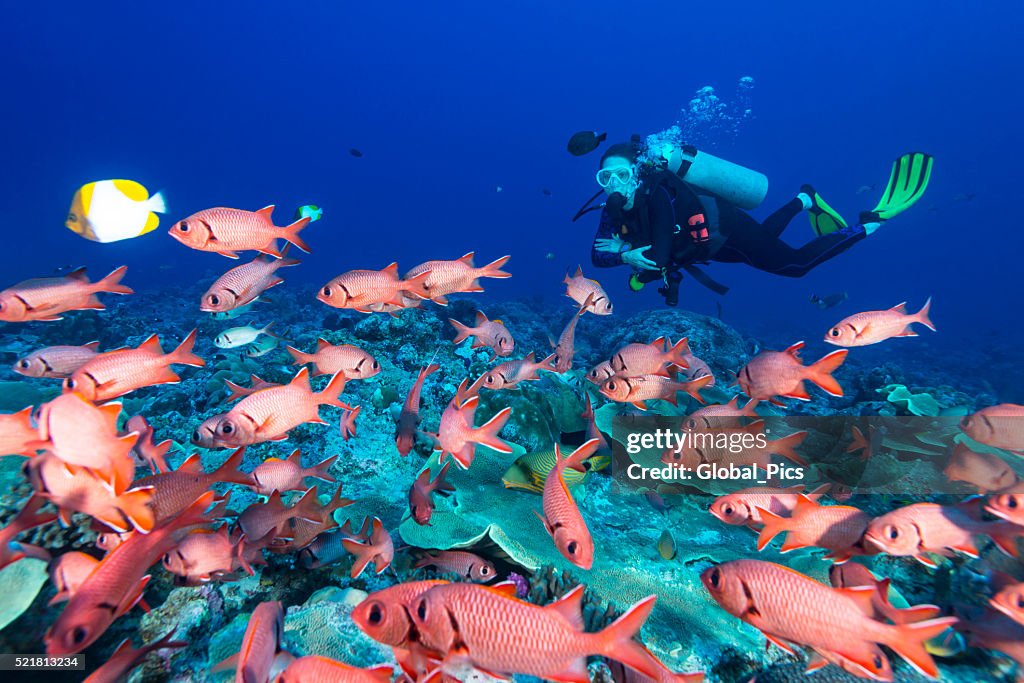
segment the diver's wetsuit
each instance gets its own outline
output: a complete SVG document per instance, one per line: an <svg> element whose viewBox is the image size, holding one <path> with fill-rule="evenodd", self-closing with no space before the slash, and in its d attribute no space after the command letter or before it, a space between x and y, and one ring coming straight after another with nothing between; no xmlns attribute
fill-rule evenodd
<svg viewBox="0 0 1024 683"><path fill-rule="evenodd" d="M759 223L744 211L722 199L698 195L681 182L668 188L663 182L645 194L637 192L632 209L622 212L619 220L615 220L607 207L603 208L595 240L618 235L634 248L648 244L652 246L644 255L664 269L711 261L748 264L762 271L789 277L801 277L816 266L837 255L865 237L862 226L853 226L813 239L798 249L789 245L779 237L789 223L804 207L797 197ZM596 245L592 250L592 263L598 267L610 267L623 264L621 254L597 250ZM707 242L697 243L690 232L706 226L710 234Z"/></svg>

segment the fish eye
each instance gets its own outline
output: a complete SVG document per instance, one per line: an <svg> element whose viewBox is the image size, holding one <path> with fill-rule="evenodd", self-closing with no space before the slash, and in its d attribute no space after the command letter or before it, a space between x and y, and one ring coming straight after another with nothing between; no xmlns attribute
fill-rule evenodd
<svg viewBox="0 0 1024 683"><path fill-rule="evenodd" d="M722 509L724 515L730 516L734 514L735 510L730 504L726 504Z"/></svg>
<svg viewBox="0 0 1024 683"><path fill-rule="evenodd" d="M575 541L570 541L567 547L567 552L571 555L576 555L578 550L578 543Z"/></svg>
<svg viewBox="0 0 1024 683"><path fill-rule="evenodd" d="M83 626L76 626L72 631L71 636L72 644L78 645L86 640L88 636L88 630Z"/></svg>
<svg viewBox="0 0 1024 683"><path fill-rule="evenodd" d="M384 613L380 603L375 602L370 607L368 618L368 623L371 625L376 626L381 624L384 617Z"/></svg>
<svg viewBox="0 0 1024 683"><path fill-rule="evenodd" d="M490 572L490 568L487 566L482 566L480 570L481 575L483 576L487 576Z"/></svg>
<svg viewBox="0 0 1024 683"><path fill-rule="evenodd" d="M213 305L219 305L220 301L220 298L216 295L210 295L209 299L209 303Z"/></svg>
<svg viewBox="0 0 1024 683"><path fill-rule="evenodd" d="M712 571L709 576L709 582L713 588L719 588L721 580L721 574L720 570L716 566Z"/></svg>
<svg viewBox="0 0 1024 683"><path fill-rule="evenodd" d="M426 620L428 611L427 608L427 603L426 599L421 599L418 603L416 608L416 612L418 617L421 621Z"/></svg>
<svg viewBox="0 0 1024 683"><path fill-rule="evenodd" d="M30 363L27 359L23 359L18 362L18 367L25 369L29 368L30 364Z"/></svg>
<svg viewBox="0 0 1024 683"><path fill-rule="evenodd" d="M614 381L608 383L607 388L610 390L615 390L616 385Z"/></svg>
<svg viewBox="0 0 1024 683"><path fill-rule="evenodd" d="M195 430L192 435L191 440L194 443L198 443L200 442L202 438L200 433L199 430Z"/></svg>
<svg viewBox="0 0 1024 683"><path fill-rule="evenodd" d="M182 221L179 226L179 230L183 233L188 232L190 228L187 222L186 221Z"/></svg>
<svg viewBox="0 0 1024 683"><path fill-rule="evenodd" d="M331 288L328 286L324 286L321 291L322 295L326 297L330 297L331 295Z"/></svg>
<svg viewBox="0 0 1024 683"><path fill-rule="evenodd" d="M887 531L888 537L892 540L896 540L899 536L899 530L894 526L890 526Z"/></svg>
<svg viewBox="0 0 1024 683"><path fill-rule="evenodd" d="M838 328L832 328L829 333L831 337L836 337L840 336L840 332Z"/></svg>
<svg viewBox="0 0 1024 683"><path fill-rule="evenodd" d="M372 369L379 369L380 367L379 362L375 360L373 360L372 365L371 364Z"/></svg>
<svg viewBox="0 0 1024 683"><path fill-rule="evenodd" d="M882 669L883 665L882 659L880 655L875 654L872 661L874 667L878 670Z"/></svg>
<svg viewBox="0 0 1024 683"><path fill-rule="evenodd" d="M78 219L75 213L72 212L68 214L67 220L70 222L77 222Z"/></svg>
<svg viewBox="0 0 1024 683"><path fill-rule="evenodd" d="M1024 594L1018 594L1016 597L1016 605L1017 609L1024 609Z"/></svg>
<svg viewBox="0 0 1024 683"><path fill-rule="evenodd" d="M76 385L76 381L69 377L66 381L66 387L69 389L74 389Z"/></svg>
<svg viewBox="0 0 1024 683"><path fill-rule="evenodd" d="M488 375L485 380L487 384L492 384L494 383L494 379L492 376Z"/></svg>
<svg viewBox="0 0 1024 683"><path fill-rule="evenodd" d="M221 425L221 430L223 434L229 435L234 432L234 427L230 422L226 422Z"/></svg>
<svg viewBox="0 0 1024 683"><path fill-rule="evenodd" d="M1016 509L1018 506L1018 502L1016 496L1008 496L1006 500L1006 507L1010 509Z"/></svg>

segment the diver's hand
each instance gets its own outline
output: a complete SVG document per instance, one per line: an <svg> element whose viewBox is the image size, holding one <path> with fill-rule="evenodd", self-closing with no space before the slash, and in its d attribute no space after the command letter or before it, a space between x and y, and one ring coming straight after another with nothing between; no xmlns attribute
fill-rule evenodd
<svg viewBox="0 0 1024 683"><path fill-rule="evenodd" d="M615 235L611 238L600 238L595 240L594 244L595 250L607 252L620 253L630 248L630 244L617 235Z"/></svg>
<svg viewBox="0 0 1024 683"><path fill-rule="evenodd" d="M651 248L651 245L630 250L622 253L622 259L624 263L634 267L646 270L659 270L657 264L643 255L643 253Z"/></svg>

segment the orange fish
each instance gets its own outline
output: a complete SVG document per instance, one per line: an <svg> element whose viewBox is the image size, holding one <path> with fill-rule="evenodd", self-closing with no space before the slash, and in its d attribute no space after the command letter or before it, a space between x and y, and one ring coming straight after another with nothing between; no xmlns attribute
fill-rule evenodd
<svg viewBox="0 0 1024 683"><path fill-rule="evenodd" d="M510 407L506 407L481 426L474 427L475 414L479 401L479 396L473 396L459 403L466 391L466 380L463 380L454 398L449 403L442 415L436 439L437 443L435 450L440 449L439 462L443 463L449 454L462 469L468 469L473 462L476 445L484 445L500 453L508 454L512 452L512 448L497 436L511 416L512 411Z"/></svg>
<svg viewBox="0 0 1024 683"><path fill-rule="evenodd" d="M990 498L984 509L993 515L1008 521L1016 525L1024 526L1024 493L1004 493Z"/></svg>
<svg viewBox="0 0 1024 683"><path fill-rule="evenodd" d="M991 453L977 453L963 443L958 443L954 449L950 459L943 471L949 481L963 481L977 488L979 493L996 492L1004 490L1018 483L1018 477L1012 468L1000 457Z"/></svg>
<svg viewBox="0 0 1024 683"><path fill-rule="evenodd" d="M610 361L603 361L589 370L586 376L588 381L598 386L602 386L603 382L617 373L612 369Z"/></svg>
<svg viewBox="0 0 1024 683"><path fill-rule="evenodd" d="M425 271L408 280L399 280L397 263L392 263L382 270L352 270L335 277L322 287L317 295L317 299L333 308L352 309L365 313L375 311L371 306L378 304L389 304L400 307L406 306L406 295L414 295L421 283L430 275L430 271Z"/></svg>
<svg viewBox="0 0 1024 683"><path fill-rule="evenodd" d="M174 633L174 629L161 638L138 649L134 649L129 638L123 640L105 662L85 679L82 683L117 683L126 679L128 674L136 667L143 662L149 654L164 649L182 648L188 646L189 642L172 640Z"/></svg>
<svg viewBox="0 0 1024 683"><path fill-rule="evenodd" d="M291 538L285 533L290 521L296 518L300 518L312 523L319 523L321 519L321 511L315 486L308 491L290 508L285 506L278 491L273 492L266 503L249 505L238 517L238 525L248 539L262 539L272 533L270 540L277 538Z"/></svg>
<svg viewBox="0 0 1024 683"><path fill-rule="evenodd" d="M743 417L755 418L759 417L755 410L760 401L756 399L748 400L742 409L738 406L739 396L735 396L727 404L711 405L700 408L689 415L683 422L683 428L691 430L701 430L712 428L739 427Z"/></svg>
<svg viewBox="0 0 1024 683"><path fill-rule="evenodd" d="M938 565L926 553L951 556L953 550L977 559L979 551L973 539L974 535L988 535L1002 551L1012 556L1017 556L1015 539L1024 534L1024 529L1002 520L992 522L980 521L969 506L944 506L933 503L917 503L900 508L876 518L869 525L864 535L865 542L890 555L913 557L931 569Z"/></svg>
<svg viewBox="0 0 1024 683"><path fill-rule="evenodd" d="M714 374L709 365L703 360L691 352L681 356L686 365L681 367L687 380L695 380L709 375L713 380L706 386L711 387L715 386Z"/></svg>
<svg viewBox="0 0 1024 683"><path fill-rule="evenodd" d="M496 578L496 570L493 564L487 560L471 552L455 550L445 550L435 554L423 556L413 567L420 568L432 566L441 572L456 574L470 581L481 583L488 583Z"/></svg>
<svg viewBox="0 0 1024 683"><path fill-rule="evenodd" d="M589 569L593 566L594 543L588 528L564 481L563 473L567 467L582 473L587 472L583 462L596 453L599 443L598 439L590 439L563 459L558 442L554 445L555 466L546 478L543 493L543 516L538 515L562 555L573 564L583 569Z"/></svg>
<svg viewBox="0 0 1024 683"><path fill-rule="evenodd" d="M676 392L683 391L687 393L700 403L705 402L698 391L713 381L710 376L687 382L677 382L660 375L651 374L632 377L614 376L606 380L601 386L600 394L613 401L623 403L627 402L642 410L646 410L646 400L661 399L677 406Z"/></svg>
<svg viewBox="0 0 1024 683"><path fill-rule="evenodd" d="M218 442L216 428L221 421L228 413L218 414L206 419L192 434L190 438L192 444L204 448L221 448Z"/></svg>
<svg viewBox="0 0 1024 683"><path fill-rule="evenodd" d="M372 355L356 346L348 344L332 345L324 339L318 338L316 351L309 355L290 346L285 347L294 359L293 365L314 364L314 376L342 373L346 379L367 379L376 375L380 372L380 365Z"/></svg>
<svg viewBox="0 0 1024 683"><path fill-rule="evenodd" d="M1013 583L1003 587L990 599L989 604L994 608L1019 624L1024 625L1024 583Z"/></svg>
<svg viewBox="0 0 1024 683"><path fill-rule="evenodd" d="M235 683L268 683L275 678L271 671L281 671L292 661L293 656L281 649L284 629L284 609L281 601L261 602L253 611L248 622L239 652L222 661L210 669L211 673L233 669L236 669Z"/></svg>
<svg viewBox="0 0 1024 683"><path fill-rule="evenodd" d="M283 239L309 254L310 249L297 234L310 223L310 217L304 217L285 227L278 227L272 222L273 204L255 212L221 207L200 211L174 224L169 230L169 234L184 245L196 250L217 253L234 259L238 258L238 251L254 250L280 259L284 254L277 248L276 239Z"/></svg>
<svg viewBox="0 0 1024 683"><path fill-rule="evenodd" d="M398 451L404 458L414 448L419 420L419 413L422 389L425 379L439 368L438 364L432 363L419 370L417 377L404 402L398 420L396 434L396 443Z"/></svg>
<svg viewBox="0 0 1024 683"><path fill-rule="evenodd" d="M781 406L785 406L776 396L806 400L811 400L803 384L803 380L809 380L831 395L842 396L843 392L839 384L830 374L844 362L848 351L844 349L830 353L810 366L804 366L800 360L799 353L805 343L801 341L781 352L771 351L763 351L748 362L738 374L736 381L744 392L753 399L768 400L772 403Z"/></svg>
<svg viewBox="0 0 1024 683"><path fill-rule="evenodd" d="M115 494L112 486L88 468L69 465L52 454L45 453L29 461L28 466L30 480L37 491L47 500L58 506L60 520L70 527L70 513L77 511L89 515L118 532L123 532L133 527L145 533L153 528L154 516L149 504L152 494L151 489L138 487Z"/></svg>
<svg viewBox="0 0 1024 683"><path fill-rule="evenodd" d="M259 255L251 262L231 269L218 278L204 294L201 300L200 310L207 312L226 312L246 305L252 302L264 292L284 281L277 273L280 268L298 265L299 261L295 259L277 258Z"/></svg>
<svg viewBox="0 0 1024 683"><path fill-rule="evenodd" d="M669 377L668 366L674 365L684 369L689 368L684 356L690 355L688 340L685 336L675 344L666 349L666 338L662 336L648 344L636 343L628 344L615 352L610 360L610 365L617 375L628 377L632 377L644 375L657 375Z"/></svg>
<svg viewBox="0 0 1024 683"><path fill-rule="evenodd" d="M199 454L194 454L184 461L177 469L164 473L141 478L132 483L136 487L141 487L151 490L149 505L157 524L170 520L191 504L198 496L218 483L231 483L254 487L253 475L240 471L246 448L239 448L216 470L208 473L204 470Z"/></svg>
<svg viewBox="0 0 1024 683"><path fill-rule="evenodd" d="M555 355L553 366L558 373L564 373L571 369L574 355L574 335L576 326L581 315L593 301L593 294L589 294L584 302L566 325L559 337L557 342L549 339Z"/></svg>
<svg viewBox="0 0 1024 683"><path fill-rule="evenodd" d="M197 332L194 328L175 350L168 354L164 354L157 335L153 334L135 349L125 348L101 353L80 367L64 381L64 390L77 392L87 400L96 402L105 401L122 396L140 388L160 384L180 382L179 376L169 368L174 364L182 364L197 367L205 366L205 360L192 353Z"/></svg>
<svg viewBox="0 0 1024 683"><path fill-rule="evenodd" d="M511 334L500 319L491 320L481 311L476 312L475 327L470 327L450 317L449 321L454 327L457 334L453 341L456 345L470 337L474 337L471 348L489 347L495 355L493 357L510 355L514 349L514 340Z"/></svg>
<svg viewBox="0 0 1024 683"><path fill-rule="evenodd" d="M400 583L372 593L354 608L351 616L353 621L362 631L375 640L389 646L399 648L408 648L417 644L416 636L410 617L413 604L430 589L449 582L437 580L426 580Z"/></svg>
<svg viewBox="0 0 1024 683"><path fill-rule="evenodd" d="M568 683L589 683L586 656L597 655L611 658L658 680L665 669L646 648L634 639L653 607L656 596L651 596L634 605L604 630L594 633L584 632L581 608L584 587L579 585L556 602L544 607L516 599L514 584L507 583L492 587L469 583L452 583L432 587L415 600L409 613L422 644L435 652L446 654L458 651L466 656L475 668L496 674L521 674Z"/></svg>
<svg viewBox="0 0 1024 683"><path fill-rule="evenodd" d="M605 291L598 281L592 279L588 279L583 276L582 270L579 265L576 272L571 278L567 273L562 283L567 285L566 295L572 299L579 305L583 307L584 311L599 315L610 315L613 311L613 306Z"/></svg>
<svg viewBox="0 0 1024 683"><path fill-rule="evenodd" d="M552 354L539 362L535 360L534 352L530 352L525 358L518 360L506 361L497 365L478 379L468 390L471 395L476 394L480 388L495 390L515 389L520 382L539 380L537 373L541 370L556 372L552 364L556 359L556 355Z"/></svg>
<svg viewBox="0 0 1024 683"><path fill-rule="evenodd" d="M391 536L384 528L380 518L374 517L371 522L369 517L364 520L362 528L358 535L363 540L343 539L342 543L345 549L356 557L352 567L350 576L354 579L361 575L368 565L372 562L375 568L375 573L380 575L391 563L394 556L394 546Z"/></svg>
<svg viewBox="0 0 1024 683"><path fill-rule="evenodd" d="M732 525L745 525L753 527L762 524L761 508L779 516L787 516L791 515L804 488L803 484L785 488L755 487L744 489L716 498L709 507L709 511L719 520ZM812 501L817 501L830 486L826 484L805 495Z"/></svg>
<svg viewBox="0 0 1024 683"><path fill-rule="evenodd" d="M585 436L586 440L596 439L598 443L597 453L606 453L611 451L611 448L602 432L598 429L589 393L585 393L585 411L579 416L586 422Z"/></svg>
<svg viewBox="0 0 1024 683"><path fill-rule="evenodd" d="M221 418L215 429L215 438L218 446L237 447L266 441L286 439L289 431L306 422L326 424L319 416L318 411L320 405L329 405L344 409L352 409L337 397L344 390L345 378L341 373L334 376L323 391L315 393L311 390L308 369L304 368L286 385L259 390L243 399Z"/></svg>
<svg viewBox="0 0 1024 683"><path fill-rule="evenodd" d="M77 590L44 637L47 655L56 656L78 653L96 641L117 618L130 610L141 598L150 577L144 573L177 543L178 535L190 526L208 522L205 512L214 500L214 492L206 492L179 516L147 534L133 534L130 538L107 554Z"/></svg>
<svg viewBox="0 0 1024 683"><path fill-rule="evenodd" d="M135 461L130 455L140 436L132 431L122 437L117 430L117 422L122 406L118 403L109 403L98 408L74 391L58 397L40 407L38 419L40 445L66 464L87 468L110 485L113 494L120 495L128 488L135 476Z"/></svg>
<svg viewBox="0 0 1024 683"><path fill-rule="evenodd" d="M54 605L69 600L79 589L88 577L96 568L100 560L84 552L71 551L62 554L51 563L49 569L49 576L57 591L54 597L49 601L48 605Z"/></svg>
<svg viewBox="0 0 1024 683"><path fill-rule="evenodd" d="M128 269L123 265L95 283L89 281L84 268L80 268L63 277L45 278L26 280L0 292L0 321L7 322L50 321L60 320L62 313L74 310L102 310L106 308L95 295L99 293L134 294L134 290L119 283Z"/></svg>
<svg viewBox="0 0 1024 683"><path fill-rule="evenodd" d="M867 615L878 621L888 620L896 624L904 624L933 618L941 614L941 609L934 605L925 604L903 608L896 608L889 602L888 595L891 581L887 578L880 580L863 565L855 562L849 562L842 564L832 564L829 569L830 584L835 588L848 588L871 587L876 589L872 597L873 611Z"/></svg>
<svg viewBox="0 0 1024 683"><path fill-rule="evenodd" d="M829 551L827 558L840 565L854 555L866 554L861 539L871 519L869 515L854 506L822 506L799 493L790 517L784 517L762 508L758 510L763 526L757 542L757 549L761 552L777 534L788 532L786 540L780 549L783 553L806 547L819 547Z"/></svg>
<svg viewBox="0 0 1024 683"><path fill-rule="evenodd" d="M429 525L430 519L435 508L431 494L447 495L456 489L445 479L452 461L448 461L439 471L436 477L431 481L430 467L426 467L417 477L410 489L409 496L409 507L411 515L415 522L420 525Z"/></svg>
<svg viewBox="0 0 1024 683"><path fill-rule="evenodd" d="M31 418L33 407L29 406L16 413L8 414L0 414L0 455L20 455L28 457L33 457L40 446L38 430L33 426Z"/></svg>
<svg viewBox="0 0 1024 683"><path fill-rule="evenodd" d="M83 364L96 356L99 342L95 341L81 346L52 346L39 349L18 360L13 367L14 371L25 376L39 378L56 378L63 379L68 377Z"/></svg>
<svg viewBox="0 0 1024 683"><path fill-rule="evenodd" d="M942 632L958 619L949 617L908 624L890 625L872 619L876 587L844 589L831 588L784 566L757 560L735 560L707 569L701 575L702 582L714 600L727 612L762 631L770 642L794 654L793 644L811 647L827 662L834 663L856 675L882 681L892 681L892 666L877 645L887 645L925 676L938 677L938 668L924 647L924 642Z"/></svg>
<svg viewBox="0 0 1024 683"><path fill-rule="evenodd" d="M164 555L162 561L163 568L180 578L182 583L193 586L200 585L216 579L232 579L240 568L251 576L254 572L246 556L246 537L244 533L229 535L227 525L222 525L218 530L196 529L187 534L175 548Z"/></svg>
<svg viewBox="0 0 1024 683"><path fill-rule="evenodd" d="M381 665L365 669L352 666L323 656L309 655L295 659L276 679L276 683L390 683L394 672L393 667L389 665Z"/></svg>
<svg viewBox="0 0 1024 683"><path fill-rule="evenodd" d="M356 420L361 410L361 406L357 406L353 409L343 409L339 423L340 433L345 441L356 435Z"/></svg>
<svg viewBox="0 0 1024 683"><path fill-rule="evenodd" d="M255 489L258 494L268 496L275 490L281 492L307 490L303 485L304 479L308 477L318 478L331 483L336 481L328 472L339 456L330 457L311 467L303 468L301 460L301 451L297 449L285 460L274 458L268 458L254 469L251 476L255 483Z"/></svg>
<svg viewBox="0 0 1024 683"><path fill-rule="evenodd" d="M231 392L228 397L224 399L225 403L231 402L240 398L243 398L261 389L272 387L283 386L281 385L263 380L254 374L250 374L250 387L243 387L229 380L224 381L226 387Z"/></svg>
<svg viewBox="0 0 1024 683"><path fill-rule="evenodd" d="M935 332L935 328L928 316L931 301L930 297L920 311L911 315L906 314L905 302L885 311L871 311L859 313L845 318L827 332L824 338L824 342L843 347L856 347L874 344L895 337L910 337L919 336L911 328L911 324L919 322Z"/></svg>
<svg viewBox="0 0 1024 683"><path fill-rule="evenodd" d="M511 277L510 273L500 270L511 257L504 256L480 268L474 267L474 252L470 252L456 260L435 260L425 262L409 270L404 276L405 281L412 280L425 271L430 273L426 279L420 281L415 293L424 299L429 299L440 305L448 305L447 296L454 293L484 291L477 280L482 277L501 278Z"/></svg>
<svg viewBox="0 0 1024 683"><path fill-rule="evenodd" d="M1011 451L1018 455L1024 456L1024 406L1013 404L1000 404L981 409L963 418L960 423L961 429L972 439L986 445Z"/></svg>
<svg viewBox="0 0 1024 683"><path fill-rule="evenodd" d="M42 548L31 544L16 541L17 536L26 531L56 521L58 517L52 513L40 514L40 510L46 501L43 497L37 494L33 494L14 518L9 521L4 527L0 528L0 570L25 557L31 557L47 561L51 560L49 552Z"/></svg>
<svg viewBox="0 0 1024 683"><path fill-rule="evenodd" d="M132 453L137 466L143 464L149 467L154 475L169 471L165 458L166 454L170 451L173 441L169 439L157 444L153 440L154 430L143 416L139 415L130 418L126 421L125 428L128 433L134 432L139 435Z"/></svg>
<svg viewBox="0 0 1024 683"><path fill-rule="evenodd" d="M356 501L343 497L342 487L338 486L334 495L328 503L318 508L317 517L315 521L300 517L294 518L288 522L287 534L283 537L272 541L268 547L272 552L281 553L298 552L313 543L317 538L334 529L338 526L334 518L334 513L344 507L351 505Z"/></svg>

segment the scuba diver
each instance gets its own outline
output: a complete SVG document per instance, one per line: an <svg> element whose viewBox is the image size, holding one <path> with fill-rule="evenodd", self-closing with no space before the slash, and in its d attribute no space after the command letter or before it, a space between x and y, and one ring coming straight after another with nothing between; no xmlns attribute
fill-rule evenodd
<svg viewBox="0 0 1024 683"><path fill-rule="evenodd" d="M933 158L923 153L906 154L897 159L883 197L872 211L861 212L859 224L851 226L809 185L803 185L796 196L760 223L744 211L760 204L767 192L767 177L688 146L678 148L668 144L652 162L635 134L631 142L612 145L602 157L596 180L608 197L604 205L580 209L573 221L590 210L603 209L592 249L592 262L596 267L632 266L629 287L636 292L652 281L662 281L660 292L669 306L676 306L683 270L698 282L723 295L728 289L695 265L713 262L746 263L762 271L789 277L800 277L875 232L885 221L907 209L921 197L929 182ZM816 237L799 248L790 246L779 237L792 219L806 210Z"/></svg>

